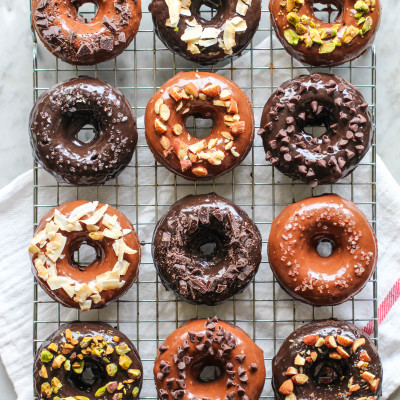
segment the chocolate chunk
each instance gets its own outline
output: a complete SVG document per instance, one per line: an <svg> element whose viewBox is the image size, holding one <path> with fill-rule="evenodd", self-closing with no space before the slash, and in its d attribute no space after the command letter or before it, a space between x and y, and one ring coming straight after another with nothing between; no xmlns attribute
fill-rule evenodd
<svg viewBox="0 0 400 400"><path fill-rule="evenodd" d="M168 396L169 396L167 391L163 389L160 389L159 392L160 397L164 399L168 398Z"/></svg>
<svg viewBox="0 0 400 400"><path fill-rule="evenodd" d="M40 0L37 5L37 9L40 10L41 10L47 7L49 3L49 0Z"/></svg>
<svg viewBox="0 0 400 400"><path fill-rule="evenodd" d="M194 342L196 337L196 332L191 331L187 333L189 334L188 335L191 342Z"/></svg>
<svg viewBox="0 0 400 400"><path fill-rule="evenodd" d="M114 41L113 37L102 37L100 41L100 48L103 50L108 51L112 51L114 47Z"/></svg>
<svg viewBox="0 0 400 400"><path fill-rule="evenodd" d="M77 56L80 57L90 55L93 53L93 50L85 44L82 44L79 49L77 53Z"/></svg>
<svg viewBox="0 0 400 400"><path fill-rule="evenodd" d="M111 31L115 33L118 29L116 25L106 16L104 16L103 19L102 24L106 27Z"/></svg>
<svg viewBox="0 0 400 400"><path fill-rule="evenodd" d="M236 355L235 359L236 358L237 361L238 359L239 363L244 363L242 362L246 359L246 355Z"/></svg>
<svg viewBox="0 0 400 400"><path fill-rule="evenodd" d="M250 369L253 373L254 372L258 370L258 365L255 363L251 363L250 365Z"/></svg>
<svg viewBox="0 0 400 400"><path fill-rule="evenodd" d="M168 365L166 366L162 369L162 373L166 376L169 375L170 371L170 366Z"/></svg>
<svg viewBox="0 0 400 400"><path fill-rule="evenodd" d="M184 390L180 389L177 390L173 391L172 390L172 395L174 399L178 399L183 397L184 395Z"/></svg>
<svg viewBox="0 0 400 400"><path fill-rule="evenodd" d="M121 43L126 43L126 37L124 32L120 32L118 35L118 42Z"/></svg>

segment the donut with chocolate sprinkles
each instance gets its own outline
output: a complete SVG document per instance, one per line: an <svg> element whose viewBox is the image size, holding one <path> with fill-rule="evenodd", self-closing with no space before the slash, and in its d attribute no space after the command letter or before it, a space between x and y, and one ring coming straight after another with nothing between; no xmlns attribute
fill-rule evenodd
<svg viewBox="0 0 400 400"><path fill-rule="evenodd" d="M131 161L137 142L138 136L136 126L136 121L131 108L124 95L120 91L108 84L97 79L86 77L79 77L58 84L46 91L37 99L30 115L30 138L34 156L47 172L51 174L59 181L63 181L76 185L93 185L102 184L109 180L117 177ZM79 133L87 124L93 127L94 137L87 142L80 139Z"/></svg>
<svg viewBox="0 0 400 400"><path fill-rule="evenodd" d="M36 394L38 399L45 400L132 400L138 396L142 387L143 371L141 360L138 351L128 338L121 332L108 324L101 322L81 322L77 321L62 325L45 340L36 353L33 370Z"/></svg>
<svg viewBox="0 0 400 400"><path fill-rule="evenodd" d="M294 298L314 306L337 305L353 297L362 290L375 271L378 255L377 240L373 229L366 217L352 202L334 194L323 195L323 196L308 198L285 207L272 224L268 244L268 255L271 268L275 276L283 289Z"/></svg>
<svg viewBox="0 0 400 400"><path fill-rule="evenodd" d="M333 183L349 175L357 166L371 147L373 136L373 125L371 111L362 94L352 85L343 78L330 74L317 73L312 75L303 75L285 82L271 95L264 108L258 133L262 138L267 160L281 172L292 178L307 182L313 187L319 184L328 184ZM305 127L323 126L326 130L319 138L307 132Z"/></svg>
<svg viewBox="0 0 400 400"><path fill-rule="evenodd" d="M138 32L141 16L141 0L52 0L32 0L31 14L32 24L40 39L51 53L65 62L75 65L92 65L113 59L123 52L129 45ZM94 18L88 22L79 12L79 8L84 4L89 2L94 3L96 7L96 12Z"/></svg>
<svg viewBox="0 0 400 400"><path fill-rule="evenodd" d="M206 319L190 320L172 333L158 349L154 367L154 376L159 397L163 400L174 399L212 400L225 399L258 400L260 396L264 385L266 373L264 363L263 352L241 328L227 322L219 321L217 317ZM215 373L210 373L213 369Z"/></svg>
<svg viewBox="0 0 400 400"><path fill-rule="evenodd" d="M241 208L214 193L204 195L188 196L174 203L169 210L158 222L153 235L152 253L154 262L162 283L167 290L171 290L179 297L191 303L212 305L220 303L237 294L241 293L250 283L257 271L261 260L261 236L257 227Z"/></svg>
<svg viewBox="0 0 400 400"><path fill-rule="evenodd" d="M380 398L382 381L382 367L379 355L375 346L369 336L355 325L343 321L329 320L322 320L309 323L292 332L283 343L278 352L272 361L272 384L277 400L308 399L339 400L374 400Z"/></svg>

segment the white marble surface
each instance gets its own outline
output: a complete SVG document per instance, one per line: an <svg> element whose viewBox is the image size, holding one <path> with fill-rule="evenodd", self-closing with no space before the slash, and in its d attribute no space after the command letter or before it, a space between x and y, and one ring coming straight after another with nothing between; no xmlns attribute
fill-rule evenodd
<svg viewBox="0 0 400 400"><path fill-rule="evenodd" d="M4 186L17 176L33 166L27 128L29 112L32 106L32 42L29 19L29 9L27 0L0 0L0 13L3 17L0 26L0 48L2 56L0 60L0 130L1 134L0 149L0 187ZM399 46L394 44L397 36L395 31L400 32L400 25L396 23L391 23L392 17L400 16L400 0L383 0L384 9L382 25L377 37L376 44L378 56L377 78L378 82L377 101L377 148L379 153L396 179L400 182L400 164L397 159L399 146L395 145L397 138L397 131L400 126L400 113L396 111L397 102L400 97L400 80L398 76L398 67L400 60ZM16 398L9 380L0 362L0 380L1 398L12 400ZM395 395L393 399L400 398Z"/></svg>

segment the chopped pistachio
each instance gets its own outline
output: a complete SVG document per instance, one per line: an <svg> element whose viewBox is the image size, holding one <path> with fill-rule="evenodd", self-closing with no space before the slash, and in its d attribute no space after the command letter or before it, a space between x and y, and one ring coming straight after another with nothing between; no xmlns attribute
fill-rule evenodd
<svg viewBox="0 0 400 400"><path fill-rule="evenodd" d="M136 398L138 396L139 392L139 388L137 387L135 387L132 392L132 396Z"/></svg>
<svg viewBox="0 0 400 400"><path fill-rule="evenodd" d="M367 20L365 19L367 18L363 17L359 19L357 23L357 25L361 25Z"/></svg>
<svg viewBox="0 0 400 400"><path fill-rule="evenodd" d="M75 396L75 400L90 400L88 397L84 396Z"/></svg>
<svg viewBox="0 0 400 400"><path fill-rule="evenodd" d="M315 24L313 20L311 19L310 18L309 25L310 27L315 28L316 25Z"/></svg>
<svg viewBox="0 0 400 400"><path fill-rule="evenodd" d="M333 40L333 44L334 43L336 47L338 47L342 46L342 44L339 38L335 37Z"/></svg>
<svg viewBox="0 0 400 400"><path fill-rule="evenodd" d="M321 39L326 39L335 37L337 34L337 30L333 28L323 28L319 30L320 35Z"/></svg>
<svg viewBox="0 0 400 400"><path fill-rule="evenodd" d="M70 371L71 369L71 364L70 360L66 360L64 363L64 368L66 371Z"/></svg>
<svg viewBox="0 0 400 400"><path fill-rule="evenodd" d="M104 387L100 387L95 393L95 396L98 397L102 396L106 391L107 386L102 386Z"/></svg>
<svg viewBox="0 0 400 400"><path fill-rule="evenodd" d="M94 347L91 352L92 354L93 355L97 357L101 357L103 352L105 351L99 347Z"/></svg>
<svg viewBox="0 0 400 400"><path fill-rule="evenodd" d="M300 38L304 41L307 48L308 48L312 47L313 43L313 42L309 34L308 33L306 34L301 36Z"/></svg>
<svg viewBox="0 0 400 400"><path fill-rule="evenodd" d="M43 363L47 363L49 362L53 359L53 355L50 351L46 350L43 350L41 354L40 359Z"/></svg>
<svg viewBox="0 0 400 400"><path fill-rule="evenodd" d="M294 26L300 22L300 17L294 12L290 12L289 14L288 12L287 18L288 22Z"/></svg>
<svg viewBox="0 0 400 400"><path fill-rule="evenodd" d="M59 396L55 396L54 398L53 396L53 400L62 400ZM67 399L68 399L68 398L67 397ZM75 399L74 398L74 400L75 400Z"/></svg>
<svg viewBox="0 0 400 400"><path fill-rule="evenodd" d="M111 362L109 358L105 357L102 358L102 359L105 364L109 364Z"/></svg>
<svg viewBox="0 0 400 400"><path fill-rule="evenodd" d="M115 349L117 354L120 355L126 354L131 351L131 350L128 345L124 342L120 343L122 344L116 346Z"/></svg>
<svg viewBox="0 0 400 400"><path fill-rule="evenodd" d="M124 387L123 383L121 382L119 382L118 385L117 390L122 390Z"/></svg>
<svg viewBox="0 0 400 400"><path fill-rule="evenodd" d="M45 382L41 385L41 393L45 395L48 399L50 397L53 391L52 386L51 388L50 384L51 383Z"/></svg>
<svg viewBox="0 0 400 400"><path fill-rule="evenodd" d="M72 366L73 371L77 374L81 374L83 372L84 366L84 361L77 361L73 363Z"/></svg>
<svg viewBox="0 0 400 400"><path fill-rule="evenodd" d="M343 37L342 39L344 43L350 43L359 33L359 29L351 25L347 27L343 35Z"/></svg>
<svg viewBox="0 0 400 400"><path fill-rule="evenodd" d="M334 50L336 46L335 45L333 42L327 42L320 46L319 52L322 54L325 54L330 53Z"/></svg>
<svg viewBox="0 0 400 400"><path fill-rule="evenodd" d="M121 393L115 393L112 398L112 400L121 400L123 396L123 394Z"/></svg>
<svg viewBox="0 0 400 400"><path fill-rule="evenodd" d="M117 372L118 368L116 364L112 363L106 366L106 371L109 376L114 377Z"/></svg>
<svg viewBox="0 0 400 400"><path fill-rule="evenodd" d="M114 348L111 346L107 346L105 353L107 355L109 355L113 353L114 352Z"/></svg>
<svg viewBox="0 0 400 400"><path fill-rule="evenodd" d="M359 19L365 14L363 13L356 13L355 15L354 13L354 18Z"/></svg>
<svg viewBox="0 0 400 400"><path fill-rule="evenodd" d="M313 41L314 42L319 44L323 44L318 30L313 28L309 30L310 36Z"/></svg>
<svg viewBox="0 0 400 400"><path fill-rule="evenodd" d="M302 15L301 18L301 23L305 25L307 25L310 20L310 17L306 16L307 15Z"/></svg>
<svg viewBox="0 0 400 400"><path fill-rule="evenodd" d="M132 361L128 356L124 354L119 357L119 364L123 369L127 370L130 366L132 362Z"/></svg>
<svg viewBox="0 0 400 400"><path fill-rule="evenodd" d="M366 34L370 29L371 31L372 25L372 18L368 16L365 21L361 29L361 35L362 35Z"/></svg>
<svg viewBox="0 0 400 400"><path fill-rule="evenodd" d="M56 356L53 361L52 366L53 369L57 369L61 367L64 362L66 361L66 357L61 354L57 356Z"/></svg>
<svg viewBox="0 0 400 400"><path fill-rule="evenodd" d="M361 0L357 0L354 6L354 9L360 12L364 12L365 13L369 12L369 7L365 1Z"/></svg>
<svg viewBox="0 0 400 400"><path fill-rule="evenodd" d="M93 339L93 337L84 337L80 343L81 348L84 349L89 346L90 343Z"/></svg>
<svg viewBox="0 0 400 400"><path fill-rule="evenodd" d="M127 372L128 376L132 379L138 379L141 375L141 371L138 369L129 369Z"/></svg>
<svg viewBox="0 0 400 400"><path fill-rule="evenodd" d="M289 30L285 30L284 34L285 38L289 44L293 45L297 45L299 40L299 35L298 37L297 33L290 29Z"/></svg>
<svg viewBox="0 0 400 400"><path fill-rule="evenodd" d="M57 344L53 343L51 343L48 347L48 349L54 352L57 352L58 351L58 347Z"/></svg>
<svg viewBox="0 0 400 400"><path fill-rule="evenodd" d="M42 366L39 372L39 376L45 379L49 378L48 377L47 369L46 369L45 365L42 365Z"/></svg>
<svg viewBox="0 0 400 400"><path fill-rule="evenodd" d="M59 379L57 377L53 377L51 381L51 385L54 393L57 393L62 387L63 386Z"/></svg>
<svg viewBox="0 0 400 400"><path fill-rule="evenodd" d="M302 23L298 23L296 26L296 32L298 35L302 35L308 32L308 28L304 25Z"/></svg>

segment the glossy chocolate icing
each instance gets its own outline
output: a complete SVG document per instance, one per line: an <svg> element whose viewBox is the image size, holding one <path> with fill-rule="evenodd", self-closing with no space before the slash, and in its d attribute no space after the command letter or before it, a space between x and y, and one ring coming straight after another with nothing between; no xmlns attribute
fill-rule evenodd
<svg viewBox="0 0 400 400"><path fill-rule="evenodd" d="M143 369L138 351L128 338L121 332L108 324L101 322L72 322L61 326L43 342L36 354L34 362L34 378L36 395L40 398L53 400L56 396L63 398L78 396L84 396L90 400L100 399L107 400L112 400L117 393L123 394L121 400L127 399L131 400L136 397L132 393L135 387L141 390L143 377ZM127 372L134 369L140 371L140 376L129 383L125 383L122 389L110 393L106 389L101 396L94 396L98 390L111 382L125 382L131 379ZM109 355L106 346L100 350L101 356L87 350L96 342L91 340L88 347L82 347L82 339L91 337L95 337L99 344L108 342L107 346L114 350ZM57 378L63 385L57 393L53 393L48 397L41 395L41 385L46 382L50 383L53 378ZM127 370L119 366L120 355L117 353L124 353L132 362ZM79 360L79 354L83 355L84 370L79 374L73 371L73 364ZM51 368L52 364L58 353L65 356L66 360L60 368ZM41 362L41 355L43 350L51 351L53 358L49 363ZM109 376L105 366L109 364L114 364L118 367L115 376ZM91 369L94 376L93 382L89 382L83 378L85 371ZM48 379L41 377L40 372L43 365L47 368ZM66 371L64 364L69 361L71 365L70 371ZM58 346L57 352L48 347L52 343ZM125 343L129 347L121 352L120 347ZM69 335L67 329L72 333L72 339L68 340ZM118 342L114 340L118 338Z"/></svg>
<svg viewBox="0 0 400 400"><path fill-rule="evenodd" d="M213 179L228 172L238 165L246 156L250 150L254 139L254 117L251 102L245 93L231 80L213 73L191 71L179 73L174 77L166 82L154 95L147 104L145 118L146 138L148 145L157 161L174 173L188 179L195 180L206 180ZM209 135L204 139L190 135L185 126L185 121L191 115L207 118L214 120L214 125ZM160 98L170 111L168 121L164 122L167 131L162 134L156 131L155 121L160 120L160 116L156 111L156 105ZM217 160L212 162L206 159L200 159L199 154L191 152L189 146L198 144L206 140L206 145L202 154L209 151L213 154L218 151L223 153L223 161ZM175 88L183 91L188 85L193 85L199 93L197 98L186 94L187 98L176 100L170 96L170 89ZM227 124L226 118L232 118L236 116L240 117L240 123L244 124L242 133L232 133L232 127ZM231 96L225 106L215 105L213 101L219 101L220 95L224 90L229 91ZM212 85L218 85L219 93L207 96L203 96L202 90L205 90ZM184 167L178 156L180 143L185 149L185 161L190 164ZM237 113L229 112L228 102L233 102L237 103ZM181 125L182 132L179 136L174 133L173 129L176 124ZM195 173L198 168L205 168L206 172L202 175ZM165 148L161 142L167 138L167 144ZM212 141L217 142L212 146ZM193 162L189 161L194 157Z"/></svg>
<svg viewBox="0 0 400 400"><path fill-rule="evenodd" d="M306 303L318 306L339 304L356 295L365 285L375 271L377 259L377 241L373 229L364 215L353 203L334 194L308 198L285 207L272 224L269 238L268 251L270 266L282 288L295 298ZM329 241L332 245L332 252L330 256L326 257L321 256L317 250L317 246L322 241Z"/></svg>
<svg viewBox="0 0 400 400"><path fill-rule="evenodd" d="M340 41L341 45L337 45L332 52L324 53L320 53L320 45L314 42L311 47L307 47L305 41L299 40L298 45L292 45L285 39L284 32L290 29L296 32L296 28L288 22L287 18L288 12L286 7L281 5L286 3L281 0L270 0L269 5L272 25L278 38L288 53L293 57L302 62L315 66L335 66L353 60L361 55L373 42L380 23L381 15L381 9L380 0L374 0L375 6L369 8L369 12L362 18L369 17L372 19L372 24L371 29L362 35L358 34L348 43L343 42L343 37L349 25L360 30L364 24L357 25L358 20L353 16L358 12L353 8L357 0L319 0L318 3L335 5L339 12L336 20L329 23L319 20L315 15L313 9L314 0L304 0L304 5L297 6L292 12L298 10L297 14L300 18L303 15L311 20L315 24L315 28L331 30L337 25L337 34L335 37ZM331 43L333 41L329 38L323 42ZM369 0L365 2L371 4Z"/></svg>
<svg viewBox="0 0 400 400"><path fill-rule="evenodd" d="M35 103L30 115L30 123L31 143L35 157L40 164L59 181L64 181L76 185L87 185L104 184L107 180L117 177L130 162L137 143L137 134L135 118L128 102L121 92L110 85L94 78L80 77L56 85L42 94ZM76 136L86 124L93 126L96 136L88 143L81 142Z"/></svg>
<svg viewBox="0 0 400 400"><path fill-rule="evenodd" d="M114 248L115 240L105 237L100 240L91 240L90 232L86 225L82 223L82 230L69 232L65 231L60 231L66 238L66 242L60 258L56 262L57 276L62 277L68 277L75 281L77 285L86 283L95 282L97 277L114 269L118 259ZM109 205L105 213L112 217L117 216L117 220L123 229L128 229L132 231L123 236L124 243L129 247L136 250L135 254L123 253L123 261L129 262L129 266L126 272L119 280L125 282L120 288L104 290L100 292L101 299L96 303L91 304L92 309L102 308L114 301L126 293L138 277L141 254L140 242L131 222L118 210ZM66 307L78 308L81 306L62 288L51 290L47 281L40 277L34 263L40 253L31 254L32 266L32 271L43 290L52 298ZM73 257L74 253L81 245L85 243L95 249L97 255L95 260L89 265L82 268ZM66 203L56 208L62 214L67 216L78 207L89 202L81 200ZM45 228L49 218L53 216L56 209L52 209L42 218L35 231L35 235ZM106 227L101 220L96 224L100 231L105 231ZM105 205L100 203L97 207L97 211ZM40 249L44 251L45 247Z"/></svg>
<svg viewBox="0 0 400 400"><path fill-rule="evenodd" d="M206 195L188 196L174 203L170 209L158 222L153 235L152 253L155 266L162 282L167 290L171 290L177 295L190 303L211 305L219 303L243 291L252 280L258 269L261 259L261 236L257 227L242 209L214 193ZM215 244L211 252L207 253L202 249L209 244Z"/></svg>
<svg viewBox="0 0 400 400"><path fill-rule="evenodd" d="M241 398L243 400L259 400L265 381L265 370L263 352L242 329L229 323L219 320L215 317L211 319L190 320L172 333L159 348L154 367L154 375L158 393L161 399L196 399L201 400L208 399L212 400ZM204 382L200 378L200 374L205 366L215 366L219 368L221 373L220 377L213 381Z"/></svg>
<svg viewBox="0 0 400 400"><path fill-rule="evenodd" d="M351 400L362 399L374 400L381 395L382 367L378 352L368 335L352 324L345 322L333 320L315 321L296 330L289 335L272 361L272 385L275 391L276 399L284 399L288 396L278 391L284 382L291 379L295 381L294 373L287 374L288 367L294 367L301 373L308 377L308 381L302 385L294 383L294 394L297 399ZM303 338L313 344L318 337L324 339L333 336L338 348L332 348L323 343L320 347L304 343ZM365 370L374 375L374 379L379 379L376 392L372 390L366 380L359 377ZM365 344L353 350L354 341L361 338L365 340ZM306 359L303 367L294 362L298 355ZM329 384L322 382L332 375L337 378ZM343 342L337 335L350 339L347 343ZM362 359L369 359L371 360L363 364ZM338 352L342 353L342 357L338 359ZM329 355L335 352L334 359ZM314 362L309 354L315 358ZM357 385L361 387L356 391ZM348 346L339 344L344 343Z"/></svg>
<svg viewBox="0 0 400 400"><path fill-rule="evenodd" d="M31 15L33 25L38 35L48 50L63 61L75 65L92 65L115 58L126 49L137 33L141 19L141 0L32 0ZM88 22L77 12L80 6L88 2L96 4L97 10L96 14L92 21Z"/></svg>
<svg viewBox="0 0 400 400"><path fill-rule="evenodd" d="M295 179L299 179L312 185L333 183L351 173L368 151L372 143L373 135L373 128L371 112L361 93L347 81L335 75L319 74L303 75L283 83L268 100L263 111L259 133L262 137L267 160L281 172ZM317 138L303 130L307 126L318 126L324 124L327 130L325 134Z"/></svg>
<svg viewBox="0 0 400 400"><path fill-rule="evenodd" d="M187 2L190 4L186 15L181 13L177 22L176 27L167 26L167 22L170 18L169 8L166 0L153 0L149 6L149 10L152 14L156 34L164 44L168 48L173 52L191 61L199 63L204 65L216 63L239 54L244 50L251 40L258 27L261 14L261 0L255 0L245 3L249 4L246 14L240 14L236 11L237 3L241 3L241 0L231 0L227 1L219 0L194 0ZM198 48L192 52L188 47L188 43L182 40L181 38L189 24L193 24L194 21L204 29L210 28L220 30L219 35L214 39L215 43L210 46L208 42L204 47L198 39L192 43ZM231 50L225 50L221 47L221 43L224 39L224 30L226 30L226 21L239 17L245 21L246 30L234 33L235 43ZM209 21L201 17L200 12L200 8L204 4L215 10L215 16ZM210 36L202 34L205 40L209 40Z"/></svg>

